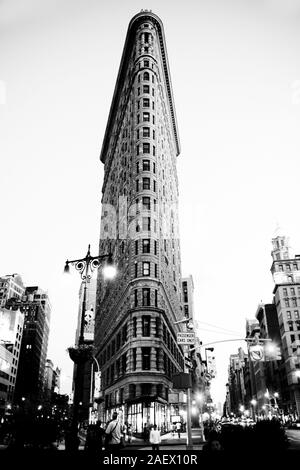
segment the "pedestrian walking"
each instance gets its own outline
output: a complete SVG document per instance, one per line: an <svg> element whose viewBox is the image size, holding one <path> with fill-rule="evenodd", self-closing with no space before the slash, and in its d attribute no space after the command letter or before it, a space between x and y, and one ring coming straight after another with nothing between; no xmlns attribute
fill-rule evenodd
<svg viewBox="0 0 300 470"><path fill-rule="evenodd" d="M159 449L159 444L161 443L161 439L160 432L157 428L157 425L154 425L153 429L151 429L150 434L149 440L152 446L152 450L154 451L158 451Z"/></svg>
<svg viewBox="0 0 300 470"><path fill-rule="evenodd" d="M178 434L178 438L180 439L181 428L181 424L182 423L178 422L176 424L176 430Z"/></svg>
<svg viewBox="0 0 300 470"><path fill-rule="evenodd" d="M148 440L149 434L148 429L146 424L144 424L143 431L143 436L144 442L147 442Z"/></svg>
<svg viewBox="0 0 300 470"><path fill-rule="evenodd" d="M127 425L127 429L128 443L131 443L132 439L132 428L131 424L128 423Z"/></svg>
<svg viewBox="0 0 300 470"><path fill-rule="evenodd" d="M107 450L116 451L120 449L121 445L121 427L120 423L118 419L118 413L114 411L112 418L112 419L107 426L106 430L105 431L105 449Z"/></svg>

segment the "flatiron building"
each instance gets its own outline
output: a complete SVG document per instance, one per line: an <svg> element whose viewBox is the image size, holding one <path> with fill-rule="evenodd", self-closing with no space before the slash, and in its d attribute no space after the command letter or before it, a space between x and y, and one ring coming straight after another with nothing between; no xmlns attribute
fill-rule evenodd
<svg viewBox="0 0 300 470"><path fill-rule="evenodd" d="M114 410L120 411L124 421L131 422L134 432L141 432L145 425L156 424L162 429L168 429L173 414L177 412L169 399L169 393L172 388L172 375L184 369L184 358L182 348L177 344L176 335L182 324L174 323L183 318L180 249L178 230L178 186L176 160L180 152L180 147L173 94L163 25L160 19L150 11L144 10L132 18L128 29L104 137L100 158L104 166L104 180L102 190L102 209L99 254L111 253L118 270L117 278L112 281L105 281L100 270L98 276L95 327L95 348L101 371L102 402L100 406L100 418L106 421Z"/></svg>

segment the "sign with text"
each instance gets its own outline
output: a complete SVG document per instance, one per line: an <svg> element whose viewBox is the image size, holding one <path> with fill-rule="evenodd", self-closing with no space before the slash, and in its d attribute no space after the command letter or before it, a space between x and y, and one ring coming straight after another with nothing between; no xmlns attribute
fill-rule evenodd
<svg viewBox="0 0 300 470"><path fill-rule="evenodd" d="M188 345L192 344L192 346L195 342L195 333L193 332L178 332L177 335L177 343L180 344Z"/></svg>
<svg viewBox="0 0 300 470"><path fill-rule="evenodd" d="M101 371L94 373L94 398L99 398L101 395Z"/></svg>

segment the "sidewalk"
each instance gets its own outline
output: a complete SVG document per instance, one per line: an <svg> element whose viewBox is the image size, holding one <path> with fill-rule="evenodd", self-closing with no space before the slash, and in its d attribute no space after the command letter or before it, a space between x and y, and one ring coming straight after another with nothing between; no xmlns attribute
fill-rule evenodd
<svg viewBox="0 0 300 470"><path fill-rule="evenodd" d="M173 437L172 432L164 434L161 438L161 442L160 446L161 450L179 449L183 450L186 449L187 439L187 433L185 432L180 434L180 439L176 432ZM146 443L141 439L136 438L131 444L127 444L126 448L130 449L131 448L136 448L140 450L151 450L152 448L151 443ZM201 440L200 430L196 428L192 430L193 450L202 450L204 444Z"/></svg>

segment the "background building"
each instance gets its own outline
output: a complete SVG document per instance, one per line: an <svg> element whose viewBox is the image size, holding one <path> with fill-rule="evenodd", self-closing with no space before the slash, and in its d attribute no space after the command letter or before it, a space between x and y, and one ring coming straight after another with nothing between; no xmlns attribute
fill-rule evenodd
<svg viewBox="0 0 300 470"><path fill-rule="evenodd" d="M183 317L180 251L177 208L178 192L176 158L180 151L173 96L163 26L161 20L151 12L144 11L134 16L129 25L100 157L104 165L101 232L99 251L101 255L111 251L119 272L117 279L112 282L103 280L99 270L95 328L95 343L102 374L102 387L104 394L104 402L100 410L101 418L106 421L113 410L118 409L125 419L131 423L134 431L141 432L145 424L156 423L160 427L170 427L169 393L172 387L172 374L183 370L184 364L182 349L177 345L176 332L183 327L173 323Z"/></svg>
<svg viewBox="0 0 300 470"><path fill-rule="evenodd" d="M9 299L21 299L25 292L25 288L21 276L18 274L13 274L11 275L7 275L0 277L0 307L4 307Z"/></svg>
<svg viewBox="0 0 300 470"><path fill-rule="evenodd" d="M90 420L91 409L93 402L94 377L95 363L94 359L84 363L83 379L82 383L83 387L80 394L81 398L80 413L80 420L85 421ZM86 295L86 301L84 333L84 344L94 345L95 317L96 294L97 284L97 279L92 279L85 285L87 286ZM79 301L78 318L75 343L77 347L80 334L82 309L84 290L84 283L82 283L79 292ZM76 365L74 362L73 377L73 392L74 390L75 380L77 369Z"/></svg>
<svg viewBox="0 0 300 470"><path fill-rule="evenodd" d="M0 310L0 415L4 411L6 406L11 406L14 396L15 387L20 355L21 343L23 332L24 315L21 312L18 307L12 308L6 308L2 307Z"/></svg>
<svg viewBox="0 0 300 470"><path fill-rule="evenodd" d="M24 325L19 366L16 383L15 397L15 401L19 402L23 397L32 404L37 404L43 397L44 382L48 342L51 307L47 293L35 285L34 287L27 287L21 303L20 308L24 315Z"/></svg>
<svg viewBox="0 0 300 470"><path fill-rule="evenodd" d="M282 385L282 399L291 414L296 414L300 417L300 319L299 315L300 309L300 255L291 257L287 239L285 236L278 236L272 240L273 247L272 254L273 262L271 267L271 271L275 284L273 292L274 296L274 302L276 306L279 324L284 368L281 375L285 375L286 379Z"/></svg>

